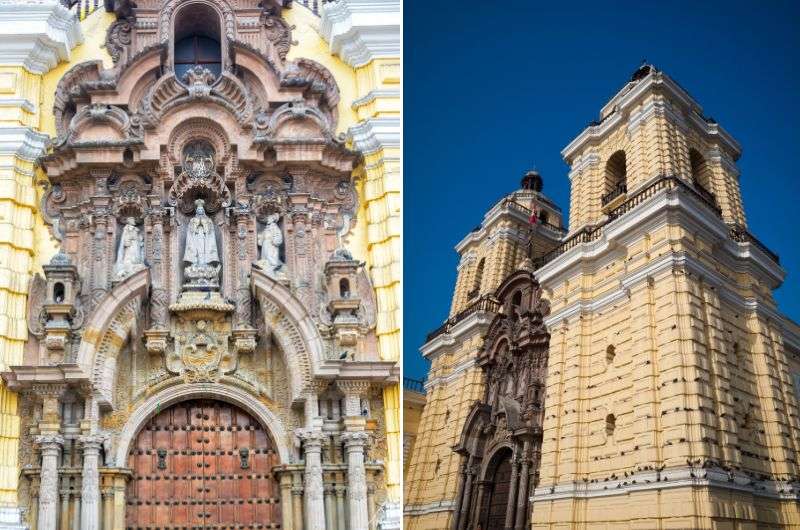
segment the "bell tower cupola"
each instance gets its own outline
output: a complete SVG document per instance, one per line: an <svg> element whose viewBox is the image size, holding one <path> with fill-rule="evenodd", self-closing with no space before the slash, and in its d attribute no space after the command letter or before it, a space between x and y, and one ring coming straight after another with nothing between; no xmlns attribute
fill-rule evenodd
<svg viewBox="0 0 800 530"><path fill-rule="evenodd" d="M646 64L636 70L628 82L601 110L599 119L590 123L561 153L570 168L571 192L570 228L573 233L589 226L595 226L615 215L615 211L640 190L665 177L675 177L690 186L702 200L720 211L725 222L745 227L745 220L739 185L739 172L736 163L742 153L739 143L711 117L706 116L698 103L674 80L653 66Z"/></svg>

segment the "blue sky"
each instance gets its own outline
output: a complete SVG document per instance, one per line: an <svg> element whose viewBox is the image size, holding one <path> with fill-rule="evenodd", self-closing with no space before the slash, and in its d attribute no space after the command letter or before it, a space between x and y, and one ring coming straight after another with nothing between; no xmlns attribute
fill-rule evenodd
<svg viewBox="0 0 800 530"><path fill-rule="evenodd" d="M559 153L598 113L603 104L625 83L644 58L673 77L701 104L706 115L714 118L742 144L741 183L749 229L780 256L788 278L776 294L782 311L800 321L800 249L797 226L800 209L800 171L797 164L800 120L800 75L795 67L800 61L800 2L673 1L667 2L467 2L408 0L404 4L404 359L406 376L423 379L429 366L417 351L427 332L437 327L447 316L456 272L457 256L452 247L476 225L493 201L516 188L524 171L535 166L544 176L544 192L568 213L568 170Z"/></svg>

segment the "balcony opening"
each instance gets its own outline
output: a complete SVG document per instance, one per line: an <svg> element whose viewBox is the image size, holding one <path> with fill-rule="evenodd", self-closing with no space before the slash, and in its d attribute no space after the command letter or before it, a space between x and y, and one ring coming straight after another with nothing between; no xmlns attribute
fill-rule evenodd
<svg viewBox="0 0 800 530"><path fill-rule="evenodd" d="M626 155L624 151L620 150L614 153L608 160L606 164L605 171L604 194L602 198L602 205L605 206L621 195L627 193L627 168Z"/></svg>
<svg viewBox="0 0 800 530"><path fill-rule="evenodd" d="M176 16L174 27L174 66L176 77L182 81L189 70L198 66L209 70L215 78L219 76L222 69L220 35L220 17L212 7L204 5L193 5L181 10Z"/></svg>

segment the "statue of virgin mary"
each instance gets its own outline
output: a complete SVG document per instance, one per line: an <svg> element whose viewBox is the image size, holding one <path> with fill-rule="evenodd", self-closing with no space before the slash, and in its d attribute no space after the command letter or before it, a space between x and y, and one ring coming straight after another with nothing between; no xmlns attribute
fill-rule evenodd
<svg viewBox="0 0 800 530"><path fill-rule="evenodd" d="M220 263L213 221L206 215L204 207L204 202L201 198L195 201L196 208L194 217L190 221L186 237L186 245L183 260L190 267L194 266L200 268L210 267L215 268Z"/></svg>

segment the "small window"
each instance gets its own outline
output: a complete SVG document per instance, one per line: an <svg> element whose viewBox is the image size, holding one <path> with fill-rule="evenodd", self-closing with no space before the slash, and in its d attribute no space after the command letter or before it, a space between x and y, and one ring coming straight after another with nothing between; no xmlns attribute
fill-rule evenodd
<svg viewBox="0 0 800 530"><path fill-rule="evenodd" d="M608 414L606 418L606 433L608 437L613 436L616 426L616 417L612 414Z"/></svg>
<svg viewBox="0 0 800 530"><path fill-rule="evenodd" d="M342 299L346 299L350 298L350 286L348 278L341 278L339 284L340 296Z"/></svg>
<svg viewBox="0 0 800 530"><path fill-rule="evenodd" d="M606 358L608 364L612 363L614 359L616 354L615 350L615 346L611 344L607 346L606 351Z"/></svg>
<svg viewBox="0 0 800 530"><path fill-rule="evenodd" d="M544 210L540 210L538 214L539 221L543 224L548 224L549 216L548 212Z"/></svg>
<svg viewBox="0 0 800 530"><path fill-rule="evenodd" d="M180 40L175 46L175 72L178 79L183 79L183 76L193 67L199 65L209 70L217 78L221 72L221 61L220 46L219 42L211 38L197 35L193 35Z"/></svg>
<svg viewBox="0 0 800 530"><path fill-rule="evenodd" d="M520 307L522 304L522 292L518 290L514 294L512 298L512 305L516 307Z"/></svg>
<svg viewBox="0 0 800 530"><path fill-rule="evenodd" d="M63 283L58 282L54 284L53 291L53 299L55 303L59 304L64 302L65 298L65 288Z"/></svg>

